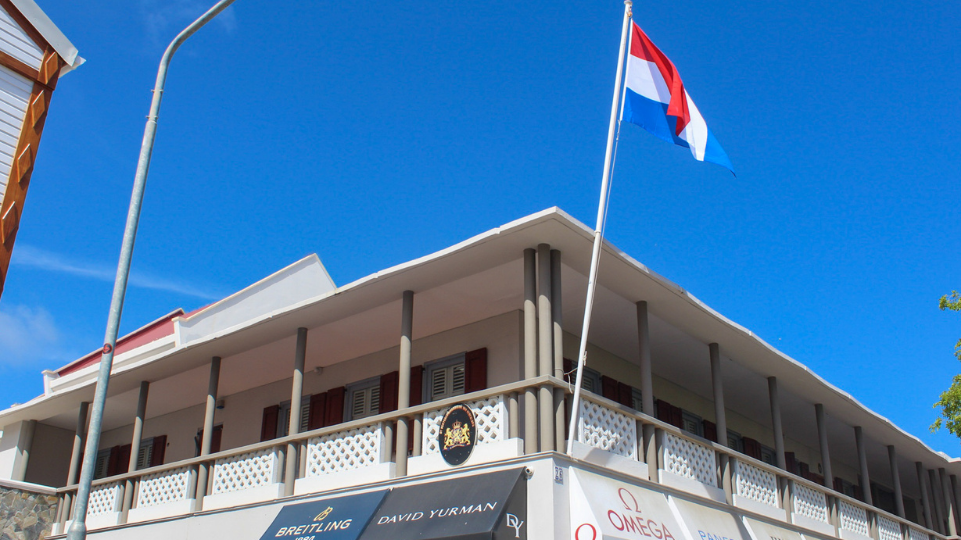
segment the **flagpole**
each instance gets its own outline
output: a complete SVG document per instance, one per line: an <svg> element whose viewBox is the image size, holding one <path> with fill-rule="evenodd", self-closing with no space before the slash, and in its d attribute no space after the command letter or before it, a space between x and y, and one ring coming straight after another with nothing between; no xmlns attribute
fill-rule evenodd
<svg viewBox="0 0 961 540"><path fill-rule="evenodd" d="M573 457L573 443L576 437L580 414L579 406L581 395L581 388L586 357L587 342L596 285L596 281L601 247L603 243L603 232L608 200L610 175L615 135L618 122L619 104L623 94L622 88L626 45L631 17L632 0L625 0L625 6L617 69L604 166L593 248L578 357L578 362L567 448L567 454Z"/></svg>

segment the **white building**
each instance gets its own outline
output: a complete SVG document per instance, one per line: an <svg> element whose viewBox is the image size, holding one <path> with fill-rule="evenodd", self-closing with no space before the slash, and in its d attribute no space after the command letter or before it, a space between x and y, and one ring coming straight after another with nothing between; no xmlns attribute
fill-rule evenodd
<svg viewBox="0 0 961 540"><path fill-rule="evenodd" d="M608 244L604 251L584 385L587 390L574 460L563 453L571 396L569 358L576 357L593 231L558 209L548 209L437 252L336 288L318 258L310 256L227 298L192 313L172 312L118 341L87 524L96 538L290 537L434 538L460 536L590 540L600 537L702 540L814 540L934 540L957 535L960 464L938 453L675 285ZM100 358L98 351L44 375L45 395L0 412L0 478L21 490L48 490L59 498L54 533L64 530L76 488L84 428ZM467 404L476 418L476 444L465 463L453 467L442 458L441 417L456 404Z"/></svg>

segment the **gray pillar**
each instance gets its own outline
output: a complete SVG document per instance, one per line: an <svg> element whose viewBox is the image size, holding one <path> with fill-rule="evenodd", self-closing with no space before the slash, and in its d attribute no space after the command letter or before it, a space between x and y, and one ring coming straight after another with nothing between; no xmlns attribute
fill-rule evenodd
<svg viewBox="0 0 961 540"><path fill-rule="evenodd" d="M88 413L90 402L81 402L78 417L69 467L68 469L67 486L73 485L77 483L80 467L82 454L86 439L87 423ZM68 520L73 498L73 493L67 492L64 497L63 507L60 512L61 516L60 520L61 526Z"/></svg>
<svg viewBox="0 0 961 540"><path fill-rule="evenodd" d="M928 486L927 474L924 469L922 462L915 462L918 479L921 493L924 519L925 524L928 529L935 530L934 521L934 516L930 499L930 494Z"/></svg>
<svg viewBox="0 0 961 540"><path fill-rule="evenodd" d="M898 465L896 448L892 445L888 445L887 447L892 478L896 508L896 513L900 518L905 518L905 510L903 496Z"/></svg>
<svg viewBox="0 0 961 540"><path fill-rule="evenodd" d="M134 425L131 446L130 456L128 464L128 472L132 472L136 471L143 433L143 426L145 418L150 383L147 381L142 381L140 387L136 416L134 420ZM134 488L134 479L130 478L125 481L124 496L121 513L120 523L126 523L128 513L132 505Z"/></svg>
<svg viewBox="0 0 961 540"><path fill-rule="evenodd" d="M562 310L561 254L560 250L551 250L550 254L551 272L551 297L552 319L553 353L553 376L563 381L563 343ZM554 410L555 422L554 426L555 440L554 447L559 451L566 448L565 429L566 431L565 405L564 400L567 393L561 388L554 388Z"/></svg>
<svg viewBox="0 0 961 540"><path fill-rule="evenodd" d="M863 431L861 426L855 426L854 428L857 452L858 456L860 477L860 485L864 498L864 502L873 506L873 499L870 488L871 485L867 461L866 450L863 439Z"/></svg>
<svg viewBox="0 0 961 540"><path fill-rule="evenodd" d="M290 416L288 428L288 435L295 435L299 433L302 420L302 397L308 328L301 327L297 329L297 337L295 350L291 393ZM292 441L287 444L286 467L284 481L284 496L292 496L294 492L294 485L299 465L298 453L299 443Z"/></svg>
<svg viewBox="0 0 961 540"><path fill-rule="evenodd" d="M770 407L771 411L774 436L774 441L777 465L781 470L786 470L786 461L784 440L778 387L776 377L772 376L768 378Z"/></svg>
<svg viewBox="0 0 961 540"><path fill-rule="evenodd" d="M652 360L651 355L648 310L648 305L646 301L638 301L636 305L636 310L638 341L642 402L642 412L646 415L652 417L656 416L654 404L653 389ZM645 423L642 429L644 453L651 481L657 481L657 461L655 427Z"/></svg>
<svg viewBox="0 0 961 540"><path fill-rule="evenodd" d="M551 375L553 371L553 326L551 318L551 293L550 246L546 244L540 244L537 249L538 261L538 314L539 376ZM539 405L540 451L554 451L554 431L553 388L548 385L544 385L539 388L538 406Z"/></svg>
<svg viewBox="0 0 961 540"><path fill-rule="evenodd" d="M961 499L959 499L959 495L961 495L958 490L958 484L956 475L950 475L949 479L950 479L951 494L953 497L954 509L954 513L957 526L961 529Z"/></svg>
<svg viewBox="0 0 961 540"><path fill-rule="evenodd" d="M218 392L221 361L221 357L216 356L211 359L210 370L203 429L200 456L207 456L210 452L214 422L214 417ZM204 462L199 465L196 492L195 511L202 510L202 501L206 491L210 463Z"/></svg>
<svg viewBox="0 0 961 540"><path fill-rule="evenodd" d="M528 380L537 377L537 338L536 303L536 254L535 249L524 249L524 378ZM525 388L524 405L525 430L524 443L524 451L528 454L537 452L537 399L535 387Z"/></svg>
<svg viewBox="0 0 961 540"><path fill-rule="evenodd" d="M942 496L944 504L944 514L947 522L948 532L948 536L957 536L957 524L954 511L954 499L950 484L950 480L946 472L945 468L938 468L939 479L942 489Z"/></svg>
<svg viewBox="0 0 961 540"><path fill-rule="evenodd" d="M833 490L833 475L831 465L828 442L826 420L823 404L816 404L815 408L822 466L822 471L824 478L824 486Z"/></svg>
<svg viewBox="0 0 961 540"><path fill-rule="evenodd" d="M12 480L20 481L24 481L25 476L27 469L36 426L36 420L28 420L22 422L18 442L17 456L12 474Z"/></svg>
<svg viewBox="0 0 961 540"><path fill-rule="evenodd" d="M520 419L518 399L518 395L516 392L512 392L508 398L508 409L509 421L508 425L509 433L509 438L515 439L520 437L520 431L519 427Z"/></svg>
<svg viewBox="0 0 961 540"><path fill-rule="evenodd" d="M402 322L400 348L398 387L398 411L410 407L410 381L413 307L414 295L413 291L408 290L403 292L402 313ZM408 424L409 420L406 416L402 416L397 419L396 440L396 476L401 477L407 476L408 440Z"/></svg>
<svg viewBox="0 0 961 540"><path fill-rule="evenodd" d="M724 446L728 445L726 418L726 413L723 390L723 378L721 373L719 347L718 343L710 343L709 347L710 361L714 400L716 427L718 443Z"/></svg>
<svg viewBox="0 0 961 540"><path fill-rule="evenodd" d="M929 469L927 473L929 481L931 496L932 501L933 515L935 519L935 525L934 530L942 533L946 533L943 505L941 498L941 488L936 469Z"/></svg>

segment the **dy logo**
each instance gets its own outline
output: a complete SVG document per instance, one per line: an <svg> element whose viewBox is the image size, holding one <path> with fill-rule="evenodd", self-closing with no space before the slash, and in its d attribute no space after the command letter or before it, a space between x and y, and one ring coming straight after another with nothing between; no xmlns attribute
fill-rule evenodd
<svg viewBox="0 0 961 540"><path fill-rule="evenodd" d="M476 422L472 411L462 403L451 407L444 416L441 422L438 437L442 457L448 464L456 466L465 462L471 455L476 439Z"/></svg>
<svg viewBox="0 0 961 540"><path fill-rule="evenodd" d="M511 513L507 513L505 517L507 526L515 530L515 538L520 538L520 530L524 523L524 521L520 520L516 515Z"/></svg>

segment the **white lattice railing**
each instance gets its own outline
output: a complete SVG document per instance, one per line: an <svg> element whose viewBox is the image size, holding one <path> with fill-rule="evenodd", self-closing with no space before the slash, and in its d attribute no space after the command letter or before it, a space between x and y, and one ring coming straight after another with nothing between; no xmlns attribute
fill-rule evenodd
<svg viewBox="0 0 961 540"><path fill-rule="evenodd" d="M578 425L577 441L592 447L602 449L626 457L637 459L637 433L636 420L632 417L619 411L613 410L603 405L587 400L581 400L580 405L580 421Z"/></svg>
<svg viewBox="0 0 961 540"><path fill-rule="evenodd" d="M138 508L154 506L187 500L191 476L193 473L189 467L182 467L174 470L163 471L145 476L141 479L139 484L136 504Z"/></svg>
<svg viewBox="0 0 961 540"><path fill-rule="evenodd" d="M212 495L214 495L256 488L270 485L279 481L278 457L275 449L268 448L253 452L217 459L214 466Z"/></svg>
<svg viewBox="0 0 961 540"><path fill-rule="evenodd" d="M476 444L486 444L506 440L508 432L508 415L504 395L497 395L464 404L472 410L475 417L477 435ZM443 408L425 412L423 418L422 449L423 454L426 455L440 452L439 434L440 430L440 424L447 409Z"/></svg>
<svg viewBox="0 0 961 540"><path fill-rule="evenodd" d="M931 540L931 536L923 530L918 529L914 527L909 527L909 540Z"/></svg>
<svg viewBox="0 0 961 540"><path fill-rule="evenodd" d="M383 438L383 423L377 423L348 430L331 433L322 436L309 439L307 447L306 467L305 476L312 477L366 467L382 462Z"/></svg>
<svg viewBox="0 0 961 540"><path fill-rule="evenodd" d="M881 515L876 515L879 536L879 540L902 540L901 525L896 521Z"/></svg>
<svg viewBox="0 0 961 540"><path fill-rule="evenodd" d="M712 486L717 488L717 470L715 453L714 449L677 436L665 431L661 446L664 470L668 472Z"/></svg>
<svg viewBox="0 0 961 540"><path fill-rule="evenodd" d="M735 460L735 487L737 495L778 509L780 505L778 493L777 478L774 473L754 466L743 461Z"/></svg>
<svg viewBox="0 0 961 540"><path fill-rule="evenodd" d="M838 503L840 519L840 528L846 530L868 537L870 536L870 527L866 510L860 507L843 500L839 500Z"/></svg>
<svg viewBox="0 0 961 540"><path fill-rule="evenodd" d="M113 482L93 487L89 495L88 504L87 516L97 516L119 511L120 507L121 488L119 482Z"/></svg>
<svg viewBox="0 0 961 540"><path fill-rule="evenodd" d="M825 494L803 484L795 483L793 492L794 506L794 513L808 518L817 521L825 523L829 523L826 495Z"/></svg>

